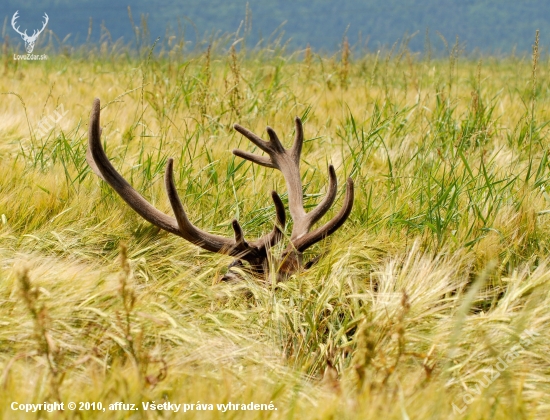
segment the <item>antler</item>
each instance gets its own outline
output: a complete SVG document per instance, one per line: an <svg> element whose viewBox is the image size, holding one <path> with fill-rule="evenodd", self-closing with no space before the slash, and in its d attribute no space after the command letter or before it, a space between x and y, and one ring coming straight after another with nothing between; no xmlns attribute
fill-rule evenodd
<svg viewBox="0 0 550 420"><path fill-rule="evenodd" d="M100 99L95 99L93 103L89 128L89 140L87 154L88 163L94 172L111 186L126 203L143 218L154 225L173 234L180 236L205 250L233 256L238 260L247 261L254 272L263 273L266 267L268 249L276 244L282 237L282 232L279 226L284 226L286 217L283 202L274 190L271 195L275 206L277 221L272 231L256 241L248 243L244 237L243 231L237 220L232 220L232 226L235 233L234 239L224 237L208 233L196 227L189 221L177 192L173 178L173 159L168 159L165 174L165 186L169 200L175 215L175 219L158 210L137 192L115 169L111 164L105 153L101 144L100 111Z"/></svg>
<svg viewBox="0 0 550 420"><path fill-rule="evenodd" d="M275 132L271 127L266 127L270 142L265 141L247 129L238 124L234 125L235 130L242 134L263 151L270 157L260 156L237 149L233 150L233 154L259 165L280 170L284 177L287 188L290 213L294 222L290 238L294 249L298 254L298 265L301 261L301 254L310 246L335 232L347 219L352 209L354 198L354 184L351 178L347 179L346 195L343 207L330 221L316 230L309 232L311 228L328 210L332 205L336 197L337 187L337 180L333 165L329 165L329 187L326 195L319 205L307 214L304 208L302 185L299 167L302 148L304 137L301 119L295 118L296 132L293 146L289 149L284 148ZM288 248L287 253L293 250Z"/></svg>
<svg viewBox="0 0 550 420"><path fill-rule="evenodd" d="M19 31L19 26L16 27L16 20L17 20L19 16L18 13L18 9L14 14L11 21L13 29L19 34L22 36L26 37L27 36L26 31L23 33Z"/></svg>
<svg viewBox="0 0 550 420"><path fill-rule="evenodd" d="M37 38L40 33L42 33L46 26L49 20L48 14L44 12L44 14L43 18L45 18L45 20L43 23L43 27L39 30L33 30L33 35L29 38Z"/></svg>

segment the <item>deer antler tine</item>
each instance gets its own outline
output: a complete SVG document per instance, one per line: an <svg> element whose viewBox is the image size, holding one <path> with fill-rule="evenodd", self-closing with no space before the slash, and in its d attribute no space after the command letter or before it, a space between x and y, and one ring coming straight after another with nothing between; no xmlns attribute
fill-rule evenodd
<svg viewBox="0 0 550 420"><path fill-rule="evenodd" d="M276 212L276 222L271 232L265 235L257 241L249 245L259 248L269 248L277 244L281 240L283 236L283 232L286 221L286 215L284 205L278 194L273 190L271 194L273 200Z"/></svg>
<svg viewBox="0 0 550 420"><path fill-rule="evenodd" d="M286 221L286 214L285 210L284 205L280 197L276 191L272 191L271 193L272 199L274 203L276 211L276 220L280 227L284 228Z"/></svg>
<svg viewBox="0 0 550 420"><path fill-rule="evenodd" d="M175 216L179 228L183 233L192 226L192 225L187 216L180 199L176 189L173 177L173 158L168 158L166 167L165 172L165 186L167 194L169 200Z"/></svg>
<svg viewBox="0 0 550 420"><path fill-rule="evenodd" d="M231 151L234 155L257 164L263 166L271 168L275 168L274 164L272 163L271 159L261 156L255 155L251 153L237 149L235 149Z"/></svg>
<svg viewBox="0 0 550 420"><path fill-rule="evenodd" d="M295 116L295 130L296 128L295 140L291 150L292 156L296 162L300 162L299 161L301 154L303 143L304 138L303 131L303 126L300 118Z"/></svg>
<svg viewBox="0 0 550 420"><path fill-rule="evenodd" d="M337 179L335 171L333 165L329 165L329 184L326 195L322 201L312 211L307 214L308 229L319 220L323 217L333 204L337 194Z"/></svg>
<svg viewBox="0 0 550 420"><path fill-rule="evenodd" d="M187 240L209 251L233 255L234 243L232 239L208 233L197 228L189 221L178 194L175 185L173 178L173 158L168 158L165 174L165 184L168 197L176 218L179 229L177 234Z"/></svg>
<svg viewBox="0 0 550 420"><path fill-rule="evenodd" d="M263 151L267 153L271 150L270 143L269 143L265 141L258 136L253 133L249 130L243 127L238 124L234 124L234 129L246 137Z"/></svg>
<svg viewBox="0 0 550 420"><path fill-rule="evenodd" d="M286 215L284 205L281 199L278 194L274 190L271 194L273 200L276 212L276 223L271 233L262 238L258 243L263 243L267 247L271 247L275 245L282 239L284 227L286 222Z"/></svg>
<svg viewBox="0 0 550 420"><path fill-rule="evenodd" d="M354 184L352 178L347 178L346 193L343 207L341 209L331 220L321 227L312 232L309 233L294 241L293 242L294 247L300 252L304 251L309 247L323 239L329 236L341 227L350 215L353 206L354 198Z"/></svg>
<svg viewBox="0 0 550 420"><path fill-rule="evenodd" d="M275 152L279 153L283 153L286 151L285 150L276 133L272 128L268 126L266 130L270 139L270 141L271 145Z"/></svg>
<svg viewBox="0 0 550 420"><path fill-rule="evenodd" d="M232 222L232 226L235 233L235 243L237 248L241 248L249 246L248 245L244 238L244 234L242 228L236 219L235 218Z"/></svg>
<svg viewBox="0 0 550 420"><path fill-rule="evenodd" d="M275 205L277 217L277 221L271 233L265 235L257 241L250 244L246 242L242 228L236 219L232 221L232 226L235 233L235 237L234 242L230 239L211 234L203 231L195 227L189 220L185 212L174 183L173 178L173 159L169 158L167 163L165 179L167 193L177 221L180 230L179 235L191 242L209 251L227 254L246 260L253 258L255 254L261 254L265 253L265 248L275 245L282 238L282 233L278 225L284 226L285 220L284 206L280 198L276 193L272 193L272 197Z"/></svg>

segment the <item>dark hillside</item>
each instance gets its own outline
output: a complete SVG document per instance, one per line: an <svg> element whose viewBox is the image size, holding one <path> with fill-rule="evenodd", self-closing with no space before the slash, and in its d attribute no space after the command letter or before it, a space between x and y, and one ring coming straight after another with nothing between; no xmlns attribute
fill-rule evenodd
<svg viewBox="0 0 550 420"><path fill-rule="evenodd" d="M251 21L247 45L253 45L261 38L266 38L283 23L284 39L289 40L291 48L301 48L309 44L318 49L333 50L337 48L346 30L352 44L367 40L370 49L391 45L403 39L406 34L415 34L409 45L414 51L424 50L426 29L429 28L434 49L443 50L444 45L437 33L443 35L451 45L457 36L467 51L478 49L485 52L529 52L536 28L541 30L541 39L544 46L550 24L550 2L543 0L425 0L421 1L405 0L341 0L337 2L333 0L275 0L268 2L256 0L235 0L230 2L218 0L188 0L184 1L166 0L153 2L142 0L83 0L78 2L66 0L39 0L29 4L14 0L4 0L0 6L0 15L4 20L3 36L17 37L10 24L11 17L16 10L20 11L19 22L23 28L39 27L42 13L47 12L50 17L49 27L62 39L70 33L72 41L85 42L91 17L93 24L92 38L98 40L101 23L108 29L113 39L123 38L129 42L135 39L126 8L130 5L135 23L141 25L141 16L146 16L151 39L164 36L168 26L175 32L183 31L190 42L212 35L235 32L245 18L247 3L250 11Z"/></svg>

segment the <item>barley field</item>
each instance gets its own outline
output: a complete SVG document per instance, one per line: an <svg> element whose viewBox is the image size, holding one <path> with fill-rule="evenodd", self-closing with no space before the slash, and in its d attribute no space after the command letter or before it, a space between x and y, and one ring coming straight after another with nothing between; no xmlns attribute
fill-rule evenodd
<svg viewBox="0 0 550 420"><path fill-rule="evenodd" d="M211 48L187 52L173 40L133 53L121 44L108 42L77 51L59 51L40 63L14 60L12 50L4 47L0 83L0 418L159 419L550 419L550 188L548 125L550 121L549 60L534 47L532 56L463 56L455 45L445 55L415 54L405 47L363 53L344 45L334 56L306 49L292 54L279 45L248 50L214 42ZM314 207L328 189L328 164L334 164L339 183L337 201L322 223L341 209L347 176L355 181L355 201L351 215L342 228L307 251L306 259L322 256L314 266L277 283L275 273L259 279L242 272L240 281L220 282L232 257L205 251L144 221L90 169L86 161L87 133L92 101L101 98L102 140L113 165L157 208L172 215L163 180L167 158L174 158L176 184L191 221L208 232L232 236L231 221L238 218L248 238L256 238L272 229L275 213L269 192L278 191L288 209L285 184L280 172L246 162L230 153L235 148L262 153L232 128L236 122L266 138L265 126L273 127L287 147L293 141L295 116L302 118L306 137L301 164L306 208ZM25 404L64 403L64 411L24 412ZM288 237L271 251L277 256L288 242Z"/></svg>

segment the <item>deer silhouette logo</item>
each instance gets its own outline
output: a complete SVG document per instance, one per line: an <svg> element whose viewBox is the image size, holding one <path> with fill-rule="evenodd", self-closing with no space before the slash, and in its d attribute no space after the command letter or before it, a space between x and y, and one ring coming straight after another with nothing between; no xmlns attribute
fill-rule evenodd
<svg viewBox="0 0 550 420"><path fill-rule="evenodd" d="M25 48L28 54L32 53L37 39L39 35L43 32L49 20L48 14L44 13L44 20L42 28L39 30L34 30L31 36L27 35L27 29L23 32L19 31L19 26L16 27L16 20L19 18L18 11L16 11L13 16L11 21L13 29L19 34L20 34L25 43Z"/></svg>

